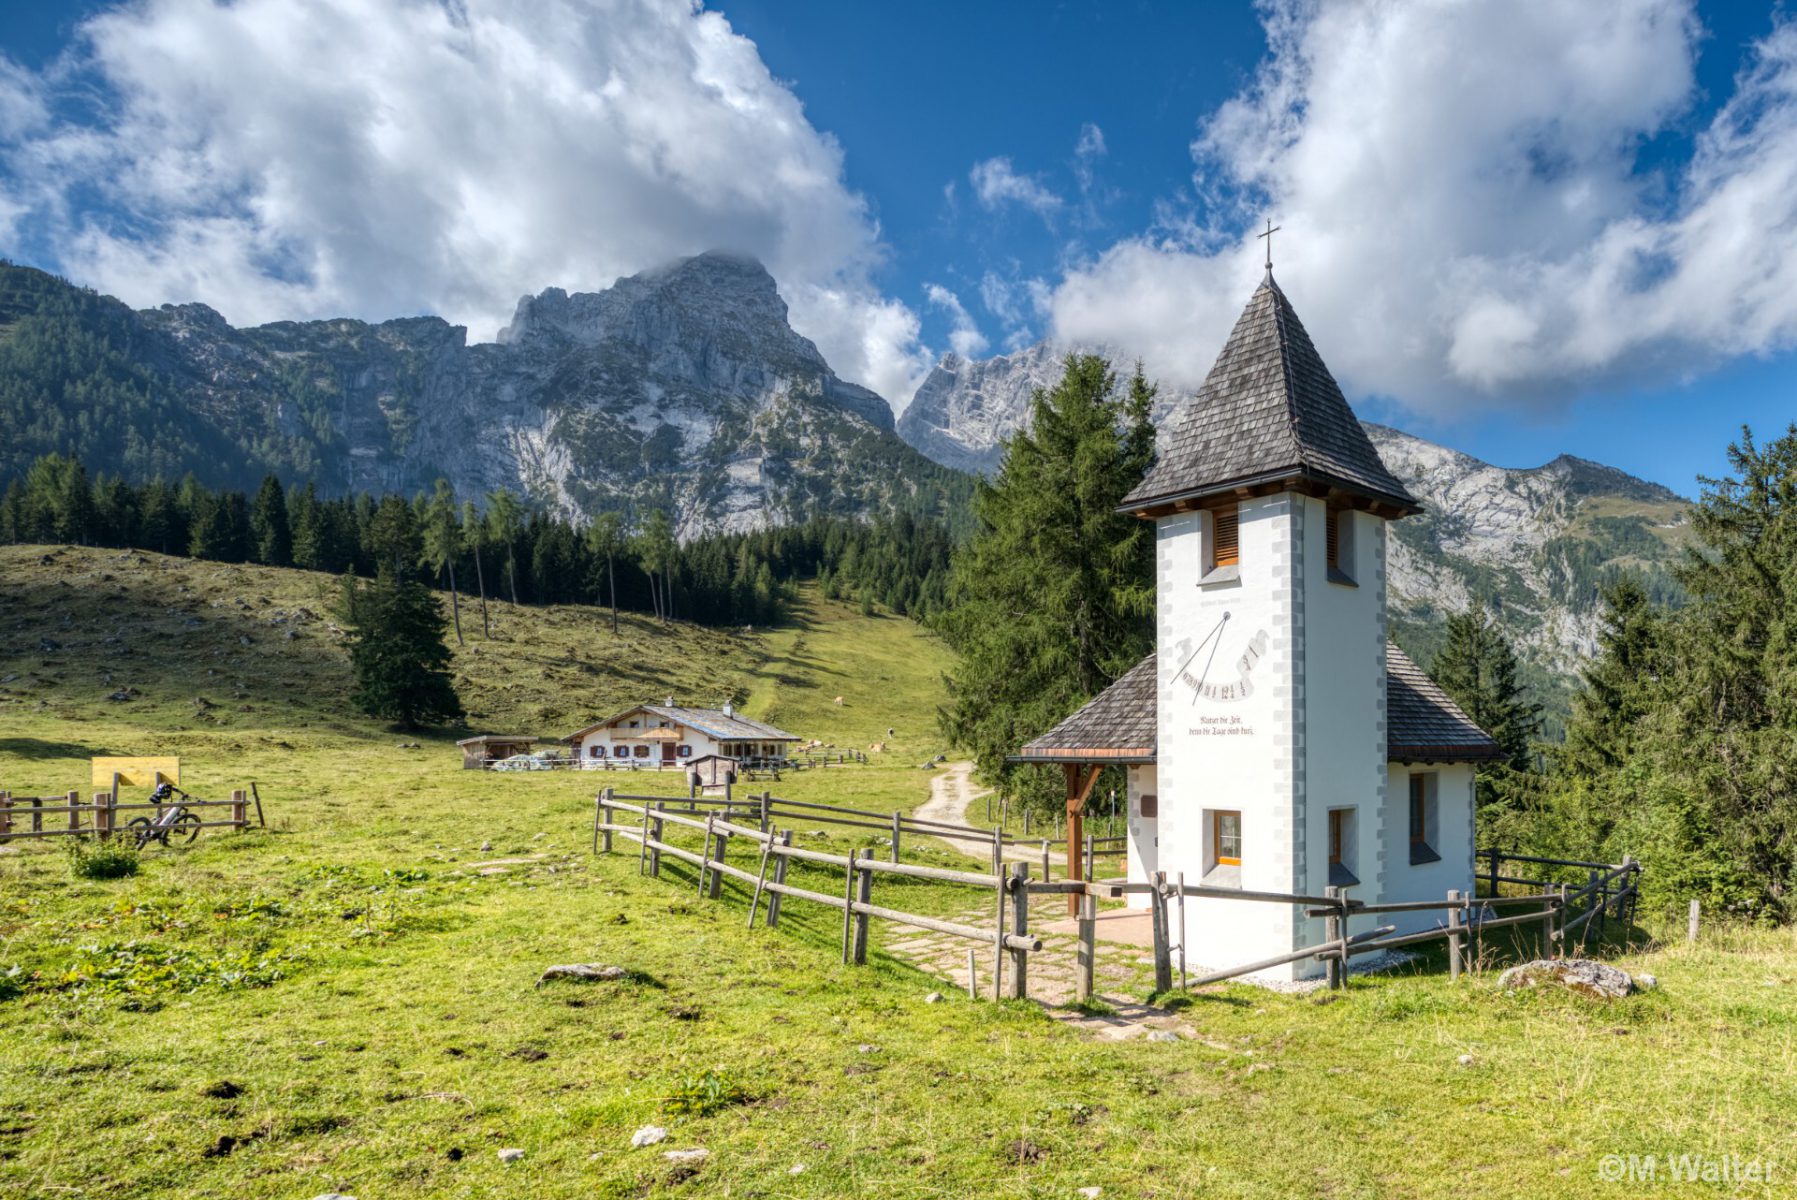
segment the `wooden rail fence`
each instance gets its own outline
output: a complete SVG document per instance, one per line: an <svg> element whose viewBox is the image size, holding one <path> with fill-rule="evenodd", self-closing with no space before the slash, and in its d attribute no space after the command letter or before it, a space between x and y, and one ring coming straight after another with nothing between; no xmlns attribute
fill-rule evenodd
<svg viewBox="0 0 1797 1200"><path fill-rule="evenodd" d="M173 806L148 802L120 802L114 791L94 792L90 803L81 803L81 793L77 790L51 797L19 796L0 789L0 840L94 835L103 840L124 829L130 818L119 819L120 812L148 811L153 813ZM191 799L179 801L180 806L202 815L200 827L246 828L249 824L250 791L234 790L229 801ZM220 820L206 820L199 810L228 808L230 816ZM260 822L259 796L256 802Z"/></svg>
<svg viewBox="0 0 1797 1200"><path fill-rule="evenodd" d="M1092 995L1096 962L1097 900L1148 896L1156 992L1172 991L1176 959L1180 989L1203 986L1310 959L1321 961L1329 987L1340 988L1352 957L1439 940L1447 942L1449 977L1455 981L1482 956L1483 936L1503 928L1540 926L1542 955L1561 956L1575 932L1580 950L1607 919L1632 920L1641 866L1630 857L1615 865L1505 855L1505 859L1586 872L1585 886L1542 882L1538 891L1481 896L1452 889L1441 899L1366 904L1331 886L1320 896L1190 884L1159 872L1149 881L1075 879L1032 878L1027 862L1003 862L1001 832L774 797L767 793L745 798L622 796L608 789L596 797L593 850L612 853L617 837L639 846L639 872L659 878L663 854L695 866L698 894L717 900L724 876L752 888L748 924L752 928L766 896L765 925L777 926L784 896L836 908L843 913L843 962L865 963L870 917L958 937L992 947L994 996L1027 997L1028 954L1041 950L1042 941L1029 933L1029 898L1039 895L1074 895L1077 901L1076 997ZM1188 979L1185 957L1187 898L1288 905L1324 922L1324 941L1288 952ZM992 926L971 925L873 904L870 888L876 875L901 876L990 891L995 900ZM970 834L989 839L994 851L985 871L968 871L899 862L898 847L905 832L958 839ZM885 862L865 848L834 854L793 846L793 829L776 827L776 817L890 832L891 855ZM1404 935L1386 923L1352 933L1354 919L1440 910L1442 925ZM788 864L796 861L843 872L841 895L798 886L788 880ZM732 837L760 848L756 872L725 861ZM668 841L669 826L703 833L702 849L695 851Z"/></svg>

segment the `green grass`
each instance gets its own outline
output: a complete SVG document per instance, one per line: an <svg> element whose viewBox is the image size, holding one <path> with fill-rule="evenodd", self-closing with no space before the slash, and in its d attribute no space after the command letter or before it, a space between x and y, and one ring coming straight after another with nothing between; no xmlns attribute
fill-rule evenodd
<svg viewBox="0 0 1797 1200"><path fill-rule="evenodd" d="M1064 1196L1093 1185L1114 1196L1544 1197L1641 1192L1595 1180L1602 1155L1688 1153L1770 1159L1795 1172L1788 1117L1797 1105L1797 942L1790 931L1725 931L1621 959L1660 976L1659 990L1606 1006L1553 994L1501 994L1486 970L1453 987L1434 969L1354 982L1331 1003L1234 986L1194 997L1181 1013L1198 1037L1178 1044L1093 1041L1030 1004L973 1002L879 950L864 969L839 965L837 914L790 901L780 931L744 931L741 889L707 903L671 867L661 881L640 878L630 849L599 859L586 854L597 775L465 773L442 738L414 751L341 711L331 696L274 685L332 678L328 653L244 671L247 710L221 702L220 723L194 721L187 695L218 643L136 638L128 661L140 700L111 703L92 684L112 663L105 625L56 633L57 616L18 608L16 588L61 590L31 554L23 585L0 564L0 676L31 676L0 685L0 785L25 793L85 787L88 753L177 751L196 795L260 779L272 827L145 851L135 878L80 879L53 846L0 855L0 1195L307 1197L334 1190L369 1198L444 1196ZM903 807L923 798L931 728L925 713L942 651L908 625L813 602L806 628L740 640L694 631L641 630L644 643L686 647L682 679L744 687L755 710L845 746L900 730L885 765L804 773L781 782L783 794ZM649 681L570 667L545 683L528 657L604 643L582 610L511 613L503 669L488 709L503 726L535 728L533 711L632 699ZM633 972L616 983L534 985L549 963L612 962ZM631 1149L631 1132L651 1122L672 1130L660 1147ZM663 1149L709 1148L697 1168L664 1161ZM170 568L141 619L161 619ZM92 592L130 618L128 592ZM473 864L527 858L491 875ZM1781 1184L1730 1195L1788 1195Z"/></svg>

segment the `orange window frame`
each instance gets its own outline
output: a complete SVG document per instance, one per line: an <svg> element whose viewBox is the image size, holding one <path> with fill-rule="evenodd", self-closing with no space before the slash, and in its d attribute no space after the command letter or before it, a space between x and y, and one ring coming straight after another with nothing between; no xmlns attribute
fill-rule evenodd
<svg viewBox="0 0 1797 1200"><path fill-rule="evenodd" d="M1239 811L1225 811L1219 810L1213 812L1213 845L1217 864L1239 866L1241 862L1241 815ZM1225 819L1233 820L1234 833L1226 835L1223 828ZM1233 843L1234 855L1224 854L1226 837Z"/></svg>

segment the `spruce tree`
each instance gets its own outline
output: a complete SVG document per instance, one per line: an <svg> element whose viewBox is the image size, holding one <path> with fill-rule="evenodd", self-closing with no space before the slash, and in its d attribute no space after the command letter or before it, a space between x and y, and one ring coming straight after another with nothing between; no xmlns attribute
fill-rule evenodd
<svg viewBox="0 0 1797 1200"><path fill-rule="evenodd" d="M1598 635L1598 652L1580 671L1583 688L1575 697L1565 742L1558 756L1558 764L1567 774L1592 780L1622 767L1641 720L1652 709L1663 666L1665 615L1652 606L1639 577L1627 574L1609 585L1602 594L1604 613Z"/></svg>
<svg viewBox="0 0 1797 1200"><path fill-rule="evenodd" d="M996 478L975 487L976 533L953 557L948 606L936 623L963 660L950 681L952 700L940 716L944 734L972 751L982 776L1009 791L1047 805L1056 787L1041 774L1006 765L1005 757L1073 711L1137 663L1152 645L1153 531L1149 525L1117 510L1124 496L1142 477L1153 455L1154 435L1148 418L1155 390L1137 369L1125 393L1104 358L1069 354L1060 384L1033 395L1029 425L1006 442Z"/></svg>
<svg viewBox="0 0 1797 1200"><path fill-rule="evenodd" d="M447 479L438 478L432 495L424 506L422 543L424 559L440 576L446 577L451 592L453 625L458 645L464 644L459 613L459 598L455 576L455 563L461 552L461 530L454 493Z"/></svg>
<svg viewBox="0 0 1797 1200"><path fill-rule="evenodd" d="M444 640L445 620L438 600L432 591L383 560L374 582L364 587L350 578L345 583L346 596L340 614L349 631L349 651L355 682L352 699L363 712L406 728L440 724L459 719L464 714L450 674L452 655Z"/></svg>
<svg viewBox="0 0 1797 1200"><path fill-rule="evenodd" d="M1513 807L1532 789L1533 743L1540 729L1541 706L1528 699L1518 679L1518 659L1482 601L1475 601L1468 609L1448 618L1444 643L1431 668L1432 677L1477 725L1493 737L1504 756L1498 762L1482 766L1477 770L1478 802L1481 810L1496 805Z"/></svg>
<svg viewBox="0 0 1797 1200"><path fill-rule="evenodd" d="M285 492L279 480L270 473L263 479L251 508L250 523L253 538L255 562L273 566L289 566L293 563L292 534Z"/></svg>

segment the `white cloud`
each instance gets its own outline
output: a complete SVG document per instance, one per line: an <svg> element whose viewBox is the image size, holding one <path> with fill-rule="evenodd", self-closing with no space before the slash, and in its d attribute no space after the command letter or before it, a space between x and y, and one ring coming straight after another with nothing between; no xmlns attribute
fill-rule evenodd
<svg viewBox="0 0 1797 1200"><path fill-rule="evenodd" d="M979 329L977 324L954 292L937 284L925 283L927 302L948 314L952 324L950 343L954 353L964 358L977 358L987 349L989 342Z"/></svg>
<svg viewBox="0 0 1797 1200"><path fill-rule="evenodd" d="M1046 218L1062 206L1062 200L1035 177L1016 173L1010 158L1000 156L977 163L969 171L969 179L981 204L989 210L996 210L1011 204L1020 205Z"/></svg>
<svg viewBox="0 0 1797 1200"><path fill-rule="evenodd" d="M1207 119L1193 148L1203 217L1173 209L1155 231L1120 242L1068 274L1053 298L1058 337L1126 346L1173 382L1199 382L1260 273L1259 218L1276 222L1275 269L1332 367L1350 389L1393 395L1415 409L1557 401L1579 391L1701 369L1728 357L1797 345L1797 27L1781 23L1754 49L1729 101L1699 133L1690 163L1663 173L1641 165L1643 141L1673 128L1698 101L1693 65L1703 36L1688 0L1499 0L1454 4L1274 0L1263 8L1271 52L1250 87Z"/></svg>
<svg viewBox="0 0 1797 1200"><path fill-rule="evenodd" d="M1094 123L1083 123L1075 148L1076 157L1082 159L1101 157L1108 153L1107 147L1102 129Z"/></svg>
<svg viewBox="0 0 1797 1200"><path fill-rule="evenodd" d="M139 305L200 298L241 324L284 318L436 312L488 338L507 320L518 296L552 284L592 290L645 267L714 247L756 254L777 276L799 330L814 339L839 373L902 401L929 367L914 313L880 294L870 280L885 251L865 200L844 185L842 148L810 125L798 100L723 17L676 0L268 0L144 0L89 20L71 60L36 80L7 65L0 73L0 144L8 193L0 207L7 250L42 249L67 274ZM44 87L105 97L99 118L46 120L40 98ZM85 191L100 201L71 210L69 196Z"/></svg>

